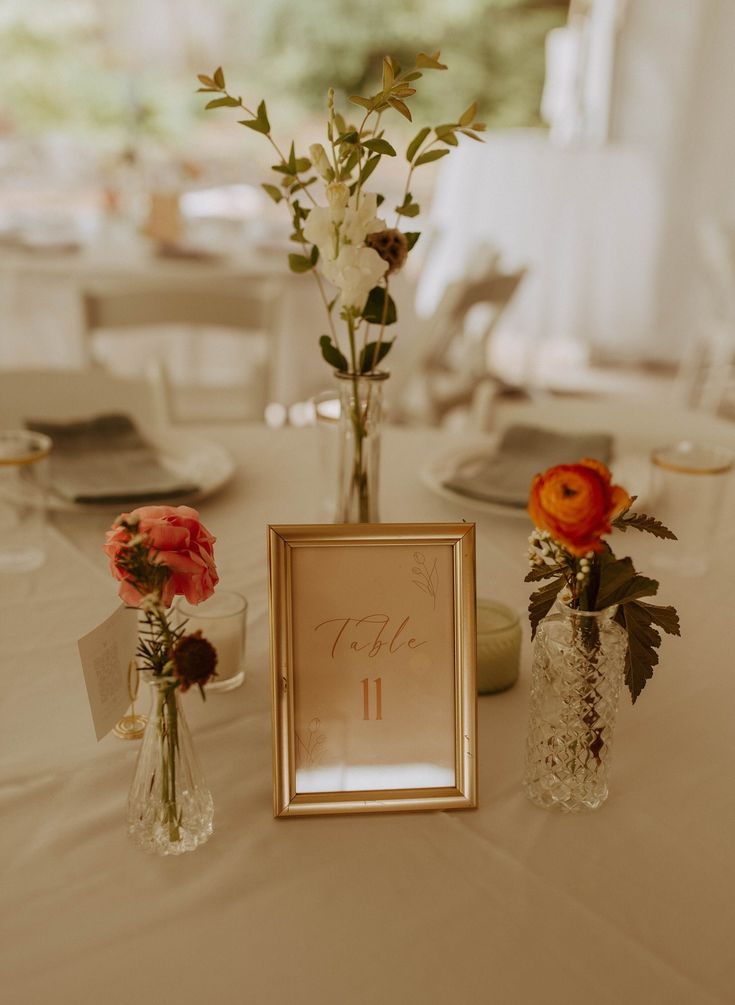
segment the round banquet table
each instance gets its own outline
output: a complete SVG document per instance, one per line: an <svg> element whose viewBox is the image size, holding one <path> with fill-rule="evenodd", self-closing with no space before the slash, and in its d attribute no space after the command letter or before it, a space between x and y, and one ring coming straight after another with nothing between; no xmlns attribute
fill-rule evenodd
<svg viewBox="0 0 735 1005"><path fill-rule="evenodd" d="M196 853L164 859L142 853L126 838L125 803L138 746L112 737L95 742L75 640L112 612L118 600L100 549L109 514L56 514L51 528L49 559L41 571L1 579L3 693L0 756L4 936L0 942L3 1000L9 1003L255 1003L341 1005L368 1003L682 1003L731 1002L735 997L735 965L731 951L735 798L731 767L733 674L728 649L733 539L724 538L709 575L695 580L666 573L660 597L679 606L684 637L663 642L660 667L633 709L624 693L617 726L610 798L600 810L584 815L557 815L532 806L520 789L529 684L530 640L525 628L520 681L511 691L478 699L479 806L478 810L273 819L272 802L266 551L266 523L312 522L317 505L315 430L240 427L206 431L232 451L238 465L232 482L199 505L205 523L217 534L221 585L244 592L250 600L246 681L234 692L183 697L194 741L215 801L215 834ZM524 610L530 588L523 582L528 524L520 518L479 516L431 493L419 480L419 468L447 439L435 431L390 429L384 439L382 516L391 521L477 519L477 592ZM647 571L648 542L632 532L619 545Z"/></svg>

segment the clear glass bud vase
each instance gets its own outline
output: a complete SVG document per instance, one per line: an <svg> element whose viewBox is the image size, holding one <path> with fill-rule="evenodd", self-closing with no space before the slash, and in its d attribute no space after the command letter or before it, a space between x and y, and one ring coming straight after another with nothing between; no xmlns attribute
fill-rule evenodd
<svg viewBox="0 0 735 1005"><path fill-rule="evenodd" d="M335 523L358 523L379 522L378 495L379 491L380 443L383 404L382 399L383 383L390 375L380 371L362 375L338 372L340 395L340 410L337 501Z"/></svg>
<svg viewBox="0 0 735 1005"><path fill-rule="evenodd" d="M553 611L539 624L534 643L531 693L524 779L524 788L529 798L539 806L572 812L599 807L607 798L613 736L628 639L623 628L613 618L616 607L594 612L575 611L558 600Z"/></svg>
<svg viewBox="0 0 735 1005"><path fill-rule="evenodd" d="M133 841L146 850L162 855L179 854L193 850L208 839L213 831L213 801L195 754L188 726L181 705L178 689L171 678L150 678L151 707L128 799L128 831Z"/></svg>

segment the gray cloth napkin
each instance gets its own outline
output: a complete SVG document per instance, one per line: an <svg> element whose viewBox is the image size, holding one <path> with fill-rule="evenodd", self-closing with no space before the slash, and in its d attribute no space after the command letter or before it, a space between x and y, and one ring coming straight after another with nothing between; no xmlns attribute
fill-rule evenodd
<svg viewBox="0 0 735 1005"><path fill-rule="evenodd" d="M497 448L493 453L476 455L462 460L451 476L443 482L446 487L462 495L497 504L520 508L527 506L530 485L534 475L556 464L575 463L585 457L594 458L608 464L612 453L612 436L601 433L570 434L550 431L533 426L513 425L505 431Z"/></svg>
<svg viewBox="0 0 735 1005"><path fill-rule="evenodd" d="M50 458L50 486L63 498L79 504L121 504L173 500L196 492L199 486L178 476L163 465L155 448L145 440L129 416L117 414L106 414L87 420L63 423L30 420L25 423L29 429L49 435L54 443Z"/></svg>

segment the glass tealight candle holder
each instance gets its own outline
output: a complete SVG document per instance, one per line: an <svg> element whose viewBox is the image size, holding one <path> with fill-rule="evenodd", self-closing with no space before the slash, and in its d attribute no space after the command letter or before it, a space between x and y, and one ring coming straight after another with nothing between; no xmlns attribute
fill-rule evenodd
<svg viewBox="0 0 735 1005"><path fill-rule="evenodd" d="M52 446L50 438L42 434L25 430L0 431L0 573L26 572L36 569L44 563L46 555L45 525L46 517L47 465Z"/></svg>
<svg viewBox="0 0 735 1005"><path fill-rule="evenodd" d="M521 626L517 613L505 605L495 601L486 599L477 599L477 655L476 674L478 694L491 694L506 690L515 684L519 673L521 641Z"/></svg>
<svg viewBox="0 0 735 1005"><path fill-rule="evenodd" d="M185 620L187 635L199 630L217 651L217 672L215 678L205 686L208 692L229 691L241 686L245 676L245 655L247 608L247 599L237 592L229 590L218 590L208 599L197 605L190 604L182 597L176 598L175 607L178 623Z"/></svg>

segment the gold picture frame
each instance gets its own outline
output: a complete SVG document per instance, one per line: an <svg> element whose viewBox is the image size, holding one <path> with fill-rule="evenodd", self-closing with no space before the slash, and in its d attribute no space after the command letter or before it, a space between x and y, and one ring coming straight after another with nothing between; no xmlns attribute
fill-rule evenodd
<svg viewBox="0 0 735 1005"><path fill-rule="evenodd" d="M475 526L471 523L280 525L268 527L269 581L273 735L273 803L276 817L339 813L473 808L477 805L475 566Z"/></svg>

